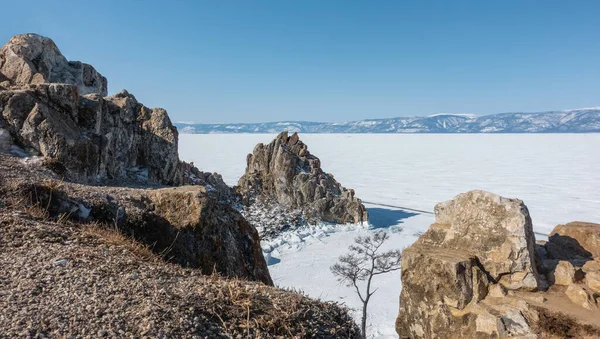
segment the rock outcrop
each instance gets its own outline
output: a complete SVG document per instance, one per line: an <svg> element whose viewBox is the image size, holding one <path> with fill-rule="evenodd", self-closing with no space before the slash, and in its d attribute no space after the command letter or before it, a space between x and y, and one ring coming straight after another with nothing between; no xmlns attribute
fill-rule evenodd
<svg viewBox="0 0 600 339"><path fill-rule="evenodd" d="M65 58L52 40L35 34L25 34L12 37L0 50L0 86L7 87L24 87L29 84L56 83L72 84L76 86L80 95L96 93L102 96L107 96L107 80L90 65L76 61L69 61Z"/></svg>
<svg viewBox="0 0 600 339"><path fill-rule="evenodd" d="M593 273L588 282L579 257L570 262L547 261L546 245L536 245L531 219L526 206L518 199L508 199L483 191L469 191L435 207L436 221L413 245L402 252L402 290L400 298L400 312L395 326L401 338L500 338L512 337L529 338L575 335L582 337L600 335L600 329L594 319L599 319L600 313L595 305L599 296L591 289L590 284L595 286ZM547 319L561 318L560 327ZM590 271L596 272L596 265L589 264Z"/></svg>
<svg viewBox="0 0 600 339"><path fill-rule="evenodd" d="M67 61L50 39L33 34L14 36L0 51L0 74L2 81L0 94L0 165L13 166L1 171L0 190L10 192L5 186L18 185L17 190L32 209L41 206L50 217L113 225L163 255L166 259L186 267L198 268L205 274L219 273L225 276L272 283L259 243L257 231L231 205L232 191L218 174L203 173L191 165L180 161L178 155L178 133L164 109L151 109L139 103L133 95L124 90L114 96L106 96L106 80L90 65ZM49 177L65 182L49 187L41 182ZM148 189L169 185L176 186L189 183L195 187ZM21 162L1 153L8 153L27 158ZM110 183L114 190L94 185ZM20 172L30 169L29 178ZM54 174L45 173L43 168L51 170Z"/></svg>
<svg viewBox="0 0 600 339"><path fill-rule="evenodd" d="M544 246L545 250L540 252L540 258L543 263L544 272L549 279L550 283L557 285L567 286L565 293L572 302L587 309L596 310L600 309L600 224L581 222L572 222L565 225L559 225L554 228Z"/></svg>
<svg viewBox="0 0 600 339"><path fill-rule="evenodd" d="M195 268L208 275L215 273L225 276L263 282L269 285L273 284L261 249L257 230L246 221L241 214L226 201L220 200L219 191L198 185L152 189L139 188L90 186L66 182L43 171L43 164L30 164L26 166L12 157L0 154L0 169L5 175L0 181L0 195L4 201L22 202L29 208L43 208L45 216L51 219L73 220L77 222L93 223L116 229L130 236L140 243L148 246L167 261L176 263L184 267Z"/></svg>
<svg viewBox="0 0 600 339"><path fill-rule="evenodd" d="M0 93L0 129L8 131L16 143L31 155L41 155L62 163L71 179L97 182L126 179L172 185L183 184L182 166L178 157L178 132L171 122L165 110L148 108L139 103L134 96L125 91L110 97L106 96L106 80L92 66L76 62L68 62L50 39L33 34L14 36L0 51L0 74L6 79Z"/></svg>
<svg viewBox="0 0 600 339"><path fill-rule="evenodd" d="M185 267L200 268L205 275L217 272L225 276L261 281L266 284L273 285L262 251L257 230L253 227L235 210L228 203L223 203L212 197L204 186L184 186L183 187L154 190L147 193L147 200L142 196L137 202L143 202L144 207L137 216L123 222L130 229L132 234L143 234L144 243L155 244L160 248L169 249L168 255Z"/></svg>
<svg viewBox="0 0 600 339"><path fill-rule="evenodd" d="M535 254L535 239L528 210L521 200L513 199L508 199L483 191L471 191L460 195L453 199L435 206L436 223L431 226L426 235L422 236L417 243L432 246L451 249L460 249L472 256L477 257L483 267L493 280L510 289L524 288L537 291L539 275L533 261Z"/></svg>
<svg viewBox="0 0 600 339"><path fill-rule="evenodd" d="M368 214L360 199L355 196L354 190L345 188L335 180L332 174L326 173L321 169L320 160L309 152L307 147L299 138L297 132L289 137L287 132L282 132L269 144L258 144L247 158L247 165L245 173L239 180L236 190L241 195L243 203L250 209L245 212L250 219L255 212L252 207L258 207L262 210L279 210L292 218L286 218L287 225L271 225L277 228L294 227L305 223L314 224L319 222L342 223L360 223L368 221Z"/></svg>

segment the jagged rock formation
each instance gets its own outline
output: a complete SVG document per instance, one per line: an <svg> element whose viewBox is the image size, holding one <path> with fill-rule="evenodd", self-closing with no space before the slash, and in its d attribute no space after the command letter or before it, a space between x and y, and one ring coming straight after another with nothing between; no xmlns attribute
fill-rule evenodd
<svg viewBox="0 0 600 339"><path fill-rule="evenodd" d="M177 151L178 137L177 129L173 126L165 110L148 108L137 102L134 96L125 91L106 98L106 80L90 65L67 61L51 39L32 34L15 36L0 51L0 74L5 79L0 90L0 130L9 131L15 142L30 154L40 155L51 158L63 164L70 178L85 181L97 181L131 179L138 181L148 181L171 185L183 184L183 175Z"/></svg>
<svg viewBox="0 0 600 339"><path fill-rule="evenodd" d="M435 206L436 221L413 245L403 251L402 266L402 290L400 298L400 312L395 326L401 338L500 338L515 337L524 338L578 336L583 337L600 335L597 320L600 314L596 306L599 295L591 291L590 284L596 287L594 273L590 274L589 284L586 272L577 272L576 266L584 263L579 256L568 263L548 262L546 245L536 245L528 210L521 200L507 199L484 191L473 191L456 196L453 200ZM588 270L595 273L596 266L590 264Z"/></svg>
<svg viewBox="0 0 600 339"><path fill-rule="evenodd" d="M247 158L247 165L245 173L240 179L236 188L237 193L241 195L243 203L248 207L245 214L248 218L257 213L251 207L258 207L262 210L279 210L289 217L285 220L292 225L271 225L277 228L289 226L297 226L303 223L315 224L319 222L344 223L361 223L368 220L368 214L363 204L354 194L354 190L345 188L335 180L332 174L326 173L320 168L320 160L309 152L307 146L301 141L296 133L289 137L287 132L282 132L269 145L258 144Z"/></svg>

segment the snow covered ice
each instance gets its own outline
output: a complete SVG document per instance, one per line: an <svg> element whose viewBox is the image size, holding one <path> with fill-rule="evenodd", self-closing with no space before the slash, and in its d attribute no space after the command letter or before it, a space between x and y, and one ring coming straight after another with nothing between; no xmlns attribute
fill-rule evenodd
<svg viewBox="0 0 600 339"><path fill-rule="evenodd" d="M367 202L431 211L436 203L450 199L460 193L475 189L483 189L511 198L520 198L528 206L536 232L548 234L554 226L576 220L600 222L600 217L597 212L600 205L600 134L300 134L312 154L320 158L323 170L332 174L343 186L355 189L357 196ZM288 287L303 291L312 297L341 302L357 310L355 319L359 319L360 302L352 289L339 284L329 269L346 250L355 237L384 229L391 235L383 250L408 247L434 221L434 215L365 203L370 215L370 225L320 225L285 234L271 241L262 243L273 280L279 287ZM276 134L181 134L180 139L180 155L184 161L192 161L200 170L219 172L229 185L234 185L244 172L246 156L258 142L269 143ZM397 338L394 327L401 287L399 270L373 278L378 289L369 305L368 333L377 338Z"/></svg>

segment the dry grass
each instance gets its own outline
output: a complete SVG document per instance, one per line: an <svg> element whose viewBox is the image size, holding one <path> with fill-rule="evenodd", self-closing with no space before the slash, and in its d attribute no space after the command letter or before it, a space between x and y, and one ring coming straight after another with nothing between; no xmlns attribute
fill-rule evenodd
<svg viewBox="0 0 600 339"><path fill-rule="evenodd" d="M542 308L536 308L540 318L537 324L537 334L541 335L542 338L577 338L586 336L587 337L600 337L600 329L589 325L583 325L579 324L571 317L558 312L551 312Z"/></svg>
<svg viewBox="0 0 600 339"><path fill-rule="evenodd" d="M154 253L149 245L142 244L133 238L122 233L117 229L112 227L108 227L99 223L91 223L82 225L82 229L85 234L99 239L104 243L110 245L121 247L127 250L137 258L153 262L157 262L160 261L160 256Z"/></svg>
<svg viewBox="0 0 600 339"><path fill-rule="evenodd" d="M246 337L259 337L266 334L289 338L306 337L335 338L355 338L360 336L360 332L345 308L336 303L322 301L309 298L296 291L286 291L258 284L250 284L242 280L211 276L203 286L199 287L199 294L210 297L211 302L207 304L210 313L217 318L229 335L233 333L242 333Z"/></svg>
<svg viewBox="0 0 600 339"><path fill-rule="evenodd" d="M45 188L52 192L55 191L59 191L63 189L64 187L64 181L60 180L56 180L47 178L41 180L40 186Z"/></svg>
<svg viewBox="0 0 600 339"><path fill-rule="evenodd" d="M2 192L5 196L6 207L13 208L17 210L21 210L36 220L49 221L53 218L63 222L70 218L70 215L63 213L59 215L52 215L51 206L53 201L53 197L61 193L64 188L64 182L51 179L43 179L39 184L19 183L10 183L4 186Z"/></svg>
<svg viewBox="0 0 600 339"><path fill-rule="evenodd" d="M23 206L23 211L34 219L46 221L50 219L50 215L47 208L42 206L41 204L33 204L35 205Z"/></svg>

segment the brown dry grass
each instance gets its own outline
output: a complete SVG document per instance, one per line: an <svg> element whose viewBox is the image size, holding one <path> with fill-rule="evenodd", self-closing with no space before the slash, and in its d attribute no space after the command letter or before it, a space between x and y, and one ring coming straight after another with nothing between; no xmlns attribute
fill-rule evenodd
<svg viewBox="0 0 600 339"><path fill-rule="evenodd" d="M589 325L583 325L579 324L571 317L558 312L551 312L546 309L537 307L537 309L539 316L539 320L536 331L542 338L596 338L600 337L600 329Z"/></svg>
<svg viewBox="0 0 600 339"><path fill-rule="evenodd" d="M208 307L211 314L219 320L228 335L243 333L245 337L259 337L268 333L279 337L294 338L312 337L317 333L324 338L352 338L359 337L360 333L353 320L348 314L346 308L336 303L317 300L309 298L297 291L285 291L260 284L253 284L237 279L225 279L214 275L207 279L207 284L198 288L199 295L210 296L211 303L204 302ZM323 324L328 324L327 328L322 328ZM338 326L329 326L337 322Z"/></svg>
<svg viewBox="0 0 600 339"><path fill-rule="evenodd" d="M36 220L49 221L54 217L62 223L71 216L62 214L56 216L52 216L50 209L53 195L61 192L64 187L64 182L62 181L45 178L40 181L40 183L35 185L19 183L10 183L4 186L2 192L5 196L5 202L7 206L17 210L21 210Z"/></svg>
<svg viewBox="0 0 600 339"><path fill-rule="evenodd" d="M116 228L106 226L99 223L94 222L87 224L83 224L82 229L84 234L100 239L104 243L108 245L118 246L127 250L137 258L153 262L159 262L161 257L154 253L149 245L142 244L133 238L122 233Z"/></svg>

